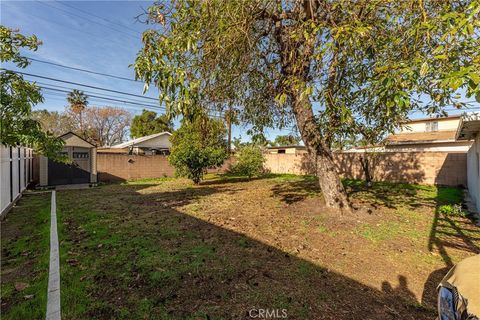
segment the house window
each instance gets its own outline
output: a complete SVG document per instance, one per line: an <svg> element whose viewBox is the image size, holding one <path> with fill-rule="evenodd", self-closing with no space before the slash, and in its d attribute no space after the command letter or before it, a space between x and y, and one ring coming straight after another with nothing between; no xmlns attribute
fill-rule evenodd
<svg viewBox="0 0 480 320"><path fill-rule="evenodd" d="M438 131L438 121L430 121L432 122L427 122L426 125L426 132L433 132Z"/></svg>
<svg viewBox="0 0 480 320"><path fill-rule="evenodd" d="M284 149L279 149L278 152L278 154L285 154L286 152L286 150Z"/></svg>
<svg viewBox="0 0 480 320"><path fill-rule="evenodd" d="M78 159L83 159L88 158L88 152L73 152L73 158Z"/></svg>

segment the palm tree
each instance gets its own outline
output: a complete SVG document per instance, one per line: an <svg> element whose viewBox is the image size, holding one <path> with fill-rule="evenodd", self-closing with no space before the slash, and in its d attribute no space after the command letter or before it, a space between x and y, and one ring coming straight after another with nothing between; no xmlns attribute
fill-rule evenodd
<svg viewBox="0 0 480 320"><path fill-rule="evenodd" d="M70 105L70 108L72 112L79 115L79 119L80 131L83 136L85 136L84 130L83 129L82 112L84 111L88 104L88 96L82 91L75 89L74 88L67 96L67 100Z"/></svg>

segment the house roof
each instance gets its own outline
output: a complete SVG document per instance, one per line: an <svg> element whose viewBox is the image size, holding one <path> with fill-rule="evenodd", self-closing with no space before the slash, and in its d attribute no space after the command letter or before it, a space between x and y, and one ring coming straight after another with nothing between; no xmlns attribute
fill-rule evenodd
<svg viewBox="0 0 480 320"><path fill-rule="evenodd" d="M444 117L432 117L415 119L409 120L402 122L402 124L415 123L419 122L434 121L448 120L457 119L461 118L463 116L460 114L456 114L458 115L452 115Z"/></svg>
<svg viewBox="0 0 480 320"><path fill-rule="evenodd" d="M435 131L431 132L412 132L392 134L386 138L387 145L412 144L429 143L451 142L455 141L456 131Z"/></svg>
<svg viewBox="0 0 480 320"><path fill-rule="evenodd" d="M163 135L171 135L171 133L167 132L160 132L162 133L158 133L142 137L138 138L119 144L113 146L110 148L124 148L136 145L143 142L156 138Z"/></svg>
<svg viewBox="0 0 480 320"><path fill-rule="evenodd" d="M460 121L457 131L455 136L456 140L471 140L475 138L480 132L480 113L472 112L464 115Z"/></svg>

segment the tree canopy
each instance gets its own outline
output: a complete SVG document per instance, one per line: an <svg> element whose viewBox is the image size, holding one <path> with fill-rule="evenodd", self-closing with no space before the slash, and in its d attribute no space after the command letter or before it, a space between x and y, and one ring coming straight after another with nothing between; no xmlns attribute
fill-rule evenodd
<svg viewBox="0 0 480 320"><path fill-rule="evenodd" d="M282 146L293 145L297 145L299 144L301 140L300 137L293 135L278 135L273 142L270 143L271 146Z"/></svg>
<svg viewBox="0 0 480 320"><path fill-rule="evenodd" d="M165 114L158 116L155 112L151 111L143 110L141 115L137 115L133 118L130 130L130 134L132 138L136 138L166 131L172 133L173 131L173 123L171 119Z"/></svg>
<svg viewBox="0 0 480 320"><path fill-rule="evenodd" d="M0 142L7 145L13 146L20 145L32 147L36 151L49 157L59 159L58 153L61 149L64 142L53 135L42 130L40 123L36 120L32 118L32 106L43 101L40 90L35 83L31 83L23 79L23 76L12 71L2 69L0 73L0 80L1 84L0 95ZM26 68L29 64L29 60L20 54L20 49L23 48L36 51L40 43L36 36L27 37L16 31L0 25L0 62L11 62L20 68Z"/></svg>
<svg viewBox="0 0 480 320"><path fill-rule="evenodd" d="M476 97L480 100L479 0L451 1L420 1L416 0L394 1L355 1L347 0L325 1L223 1L219 0L201 1L178 0L170 3L155 3L149 10L148 22L158 24L159 28L146 31L143 35L144 48L138 54L135 64L136 76L145 81L145 90L152 83L159 88L161 100L172 114L189 115L201 106L223 110L227 104L237 106L235 111L240 121L247 122L259 130L265 127L284 127L294 121L311 156L316 158L319 180L327 205L343 209L349 207L345 192L334 166L330 148L336 135L361 134L365 137L374 136L380 128L384 131L393 131L413 111L422 111L429 114L440 113L449 105L462 106L461 99Z"/></svg>

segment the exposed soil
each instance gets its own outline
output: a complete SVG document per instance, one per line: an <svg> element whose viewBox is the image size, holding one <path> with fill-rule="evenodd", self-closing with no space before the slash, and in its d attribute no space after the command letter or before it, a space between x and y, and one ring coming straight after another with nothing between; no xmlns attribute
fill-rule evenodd
<svg viewBox="0 0 480 320"><path fill-rule="evenodd" d="M457 201L461 191L446 188L378 185L369 190L356 183L346 184L357 209L352 215L341 215L325 207L315 181L311 179L280 176L249 181L238 179L212 178L196 186L185 180L148 181L122 185L106 185L95 189L62 191L57 194L61 230L62 264L62 316L67 319L250 319L261 309L277 310L277 316L284 308L289 319L433 319L435 315L436 286L451 265L466 257L479 252L480 232L467 218L441 216L436 209L440 204Z"/></svg>

